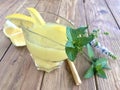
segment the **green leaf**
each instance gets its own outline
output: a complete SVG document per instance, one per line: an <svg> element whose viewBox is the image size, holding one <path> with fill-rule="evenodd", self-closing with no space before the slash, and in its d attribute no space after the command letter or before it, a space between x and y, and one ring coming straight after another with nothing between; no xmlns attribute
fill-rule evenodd
<svg viewBox="0 0 120 90"><path fill-rule="evenodd" d="M71 61L74 61L76 57L78 52L77 48L67 47L65 47L65 50L68 57Z"/></svg>
<svg viewBox="0 0 120 90"><path fill-rule="evenodd" d="M104 32L105 35L109 35L109 32Z"/></svg>
<svg viewBox="0 0 120 90"><path fill-rule="evenodd" d="M88 26L84 27L80 27L75 30L75 31L78 37L79 34L84 35L85 34L87 29L88 29Z"/></svg>
<svg viewBox="0 0 120 90"><path fill-rule="evenodd" d="M94 38L94 36L92 35L87 36L89 37L82 37L78 38L77 42L78 46L84 46L91 42Z"/></svg>
<svg viewBox="0 0 120 90"><path fill-rule="evenodd" d="M91 60L94 56L94 52L91 46L89 45L91 44L87 44L88 55Z"/></svg>
<svg viewBox="0 0 120 90"><path fill-rule="evenodd" d="M102 68L110 70L111 69L107 64Z"/></svg>
<svg viewBox="0 0 120 90"><path fill-rule="evenodd" d="M93 77L94 73L94 66L92 64L91 66L87 71L84 76L84 78L89 78Z"/></svg>
<svg viewBox="0 0 120 90"><path fill-rule="evenodd" d="M107 78L106 74L105 74L104 70L101 69L98 73L97 71L97 75L102 78Z"/></svg>
<svg viewBox="0 0 120 90"><path fill-rule="evenodd" d="M67 41L66 46L66 47L75 48L72 41Z"/></svg>
<svg viewBox="0 0 120 90"><path fill-rule="evenodd" d="M102 78L107 78L106 74L105 74L104 70L103 70L101 65L100 65L96 67L97 73L98 76Z"/></svg>
<svg viewBox="0 0 120 90"><path fill-rule="evenodd" d="M65 50L68 57L71 61L74 61L76 57L78 52L83 50L84 45L85 46L94 39L94 35L93 34L86 36L82 34L85 34L85 32L88 27L81 27L77 29L72 29L71 27L67 27L66 29L66 33L68 40L65 47ZM80 37L78 37L79 34Z"/></svg>
<svg viewBox="0 0 120 90"><path fill-rule="evenodd" d="M69 41L72 41L76 40L77 36L76 37L75 29L74 31L71 27L67 27L66 30L66 34Z"/></svg>
<svg viewBox="0 0 120 90"><path fill-rule="evenodd" d="M107 64L107 59L105 58L98 58L98 59L95 63L96 67L97 66L101 65L103 69Z"/></svg>

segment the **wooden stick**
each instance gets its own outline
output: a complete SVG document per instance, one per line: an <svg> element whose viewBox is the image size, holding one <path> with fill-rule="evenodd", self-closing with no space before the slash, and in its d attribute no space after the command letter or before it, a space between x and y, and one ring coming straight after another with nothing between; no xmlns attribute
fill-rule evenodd
<svg viewBox="0 0 120 90"><path fill-rule="evenodd" d="M75 81L76 85L80 85L82 83L77 71L75 66L73 62L67 59L67 61L70 67L73 77Z"/></svg>

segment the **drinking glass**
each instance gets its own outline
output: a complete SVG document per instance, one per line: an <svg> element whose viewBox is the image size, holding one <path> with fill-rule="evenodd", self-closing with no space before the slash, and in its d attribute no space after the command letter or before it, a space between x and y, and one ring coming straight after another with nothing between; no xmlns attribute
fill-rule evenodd
<svg viewBox="0 0 120 90"><path fill-rule="evenodd" d="M34 62L36 67L37 67L38 70L42 70L48 72L49 72L55 69L60 67L65 59L67 59L67 56L65 52L65 44L62 43L53 39L51 39L46 36L39 33L33 32L32 28L26 28L22 27L26 43L28 49ZM53 25L56 24L63 25L66 29L66 26L74 27L72 23L64 18L55 14L48 12L40 12L41 15L46 22L47 23L53 23ZM55 35L51 33L50 34L55 38ZM61 37L58 38L62 38L62 34ZM68 40L64 40L65 42Z"/></svg>

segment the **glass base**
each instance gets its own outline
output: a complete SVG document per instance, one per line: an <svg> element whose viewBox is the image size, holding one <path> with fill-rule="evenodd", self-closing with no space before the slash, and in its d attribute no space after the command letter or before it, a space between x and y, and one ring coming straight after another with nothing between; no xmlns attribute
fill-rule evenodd
<svg viewBox="0 0 120 90"><path fill-rule="evenodd" d="M50 69L47 69L43 67L38 67L36 66L39 66L35 64L36 68L37 67L37 70L41 70L46 72L50 72L58 68L60 68L60 66L54 67Z"/></svg>
<svg viewBox="0 0 120 90"><path fill-rule="evenodd" d="M60 68L63 62L64 61L56 61L58 62L54 61L50 61L42 60L39 58L34 58L32 54L31 53L31 57L32 57L36 67L37 67L37 70L42 70L43 71L50 72L58 68Z"/></svg>

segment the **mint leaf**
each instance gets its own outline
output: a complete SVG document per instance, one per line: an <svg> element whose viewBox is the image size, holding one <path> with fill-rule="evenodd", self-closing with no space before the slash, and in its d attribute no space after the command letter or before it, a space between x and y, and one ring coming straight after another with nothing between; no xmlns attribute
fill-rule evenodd
<svg viewBox="0 0 120 90"><path fill-rule="evenodd" d="M97 75L102 78L107 78L106 74L105 74L104 70L101 69L98 73L97 71Z"/></svg>
<svg viewBox="0 0 120 90"><path fill-rule="evenodd" d="M107 64L102 68L110 70L111 69Z"/></svg>
<svg viewBox="0 0 120 90"><path fill-rule="evenodd" d="M72 41L76 40L77 36L76 37L75 29L74 31L71 27L67 27L66 30L67 39L70 41Z"/></svg>
<svg viewBox="0 0 120 90"><path fill-rule="evenodd" d="M88 29L88 26L84 27L80 27L75 30L77 36L81 34L82 35L84 35L85 34L87 29Z"/></svg>
<svg viewBox="0 0 120 90"><path fill-rule="evenodd" d="M92 35L87 36L89 37L81 37L77 39L77 44L76 42L77 46L82 47L86 45L91 42L94 38L94 36Z"/></svg>
<svg viewBox="0 0 120 90"><path fill-rule="evenodd" d="M104 70L103 70L101 65L98 65L97 67L96 65L97 75L102 78L107 78L106 74L105 74Z"/></svg>
<svg viewBox="0 0 120 90"><path fill-rule="evenodd" d="M102 65L101 66L103 69L107 64L107 59L105 58L98 58L98 59L95 63L96 66Z"/></svg>
<svg viewBox="0 0 120 90"><path fill-rule="evenodd" d="M94 66L92 64L91 66L87 71L84 76L84 78L91 78L94 74Z"/></svg>
<svg viewBox="0 0 120 90"><path fill-rule="evenodd" d="M72 41L67 41L66 46L66 47L75 48Z"/></svg>
<svg viewBox="0 0 120 90"><path fill-rule="evenodd" d="M87 49L89 58L92 59L94 56L94 52L91 46L89 45L91 44L87 44Z"/></svg>
<svg viewBox="0 0 120 90"><path fill-rule="evenodd" d="M69 60L74 61L77 55L78 51L78 49L76 48L69 47L65 47L65 50L67 55L69 59Z"/></svg>

